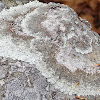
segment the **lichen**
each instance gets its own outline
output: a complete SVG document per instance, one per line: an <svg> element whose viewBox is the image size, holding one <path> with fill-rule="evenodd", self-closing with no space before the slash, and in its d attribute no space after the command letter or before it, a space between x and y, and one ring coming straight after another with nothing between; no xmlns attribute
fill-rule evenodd
<svg viewBox="0 0 100 100"><path fill-rule="evenodd" d="M80 20L75 12L69 7L64 5L52 3L46 4L41 3L37 1L36 1L23 5L22 5L15 7L9 8L11 9L1 11L0 16L0 56L4 57L8 57L13 59L15 60L19 60L27 62L31 64L34 64L39 71L40 71L43 76L47 78L48 82L52 83L55 87L66 94L70 94L70 95L74 94L85 95L100 95L99 91L97 91L98 87L100 87L100 84L97 84L99 78L100 72L98 69L95 69L92 67L100 62L100 53L98 53L100 50L99 44L99 40L100 36L93 32L91 30L90 23L89 25L87 21ZM78 80L79 84L75 91L72 88ZM23 89L18 95L18 96L22 94ZM96 58L93 62L92 58ZM18 72L24 72L22 71L18 70L20 71Z"/></svg>

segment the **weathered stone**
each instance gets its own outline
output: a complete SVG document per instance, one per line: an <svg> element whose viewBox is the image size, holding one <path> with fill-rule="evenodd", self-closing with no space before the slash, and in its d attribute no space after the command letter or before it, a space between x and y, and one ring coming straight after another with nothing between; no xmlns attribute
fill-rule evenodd
<svg viewBox="0 0 100 100"><path fill-rule="evenodd" d="M93 96L100 95L99 86L100 88L100 72L99 67L94 68L95 65L100 64L100 36L96 33L91 30L91 25L86 21L78 17L74 10L73 10L67 6L59 4L52 3L46 4L41 3L37 1L35 1L27 4L15 7L9 8L11 9L1 11L0 16L0 56L13 59L14 61L6 60L4 64L0 65L9 65L8 74L7 72L8 78L6 77L7 84L5 85L6 91L4 100L15 99L24 100L22 99L28 100L32 100L33 97L36 100L42 100L43 98L49 100L48 97L52 100L66 100L69 98L64 94L74 95L75 94L84 96L91 95ZM47 87L52 83L55 89L49 88ZM73 88L78 81L79 83L74 90ZM65 93L63 94L63 99L61 92ZM73 96L69 99L75 98ZM59 97L59 93L61 96Z"/></svg>
<svg viewBox="0 0 100 100"><path fill-rule="evenodd" d="M2 9L6 8L6 7L0 0L0 11L1 13Z"/></svg>
<svg viewBox="0 0 100 100"><path fill-rule="evenodd" d="M19 5L13 0L2 0L2 4L3 2L8 8Z"/></svg>

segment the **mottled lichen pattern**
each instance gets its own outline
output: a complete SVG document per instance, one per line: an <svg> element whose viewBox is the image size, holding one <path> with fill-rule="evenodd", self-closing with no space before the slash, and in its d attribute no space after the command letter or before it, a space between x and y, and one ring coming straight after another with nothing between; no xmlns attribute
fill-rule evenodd
<svg viewBox="0 0 100 100"><path fill-rule="evenodd" d="M100 91L97 90L100 86L99 82L100 80L99 78L100 72L99 68L92 67L100 63L100 36L96 33L92 31L91 32L91 27L89 23L86 21L78 17L75 11L69 7L64 5L52 3L46 4L41 3L37 1L35 1L24 5L16 6L18 7L13 7L7 10L3 10L0 14L0 56L7 57L11 58L15 60L19 60L27 62L31 64L34 64L36 67L47 80L54 85L56 89L58 89L66 94L70 94L70 95L74 94L83 95L99 95ZM23 92L23 85L17 86L22 88L18 94L18 96L22 94ZM72 89L76 82L80 82L75 90ZM13 84L17 80L15 79L9 84ZM3 72L1 73L7 73L5 72L7 71ZM32 94L34 96L35 94L36 93ZM16 93L17 95L17 90ZM26 94L29 95L31 94Z"/></svg>

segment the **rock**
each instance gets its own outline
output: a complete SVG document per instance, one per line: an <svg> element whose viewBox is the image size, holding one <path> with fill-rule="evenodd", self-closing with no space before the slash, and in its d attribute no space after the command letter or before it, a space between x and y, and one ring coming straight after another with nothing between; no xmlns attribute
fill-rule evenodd
<svg viewBox="0 0 100 100"><path fill-rule="evenodd" d="M7 7L0 1L0 12L5 8Z"/></svg>
<svg viewBox="0 0 100 100"><path fill-rule="evenodd" d="M24 85L29 87L34 86L37 91L39 91L42 95L40 96L37 92L32 89L33 93L32 96L38 100L42 97L44 98L46 96L42 96L46 93L41 93L45 90L43 88L48 86L48 82L50 82L54 87L65 94L73 95L74 94L85 96L90 95L94 96L99 95L100 95L100 91L98 89L100 86L100 68L98 67L93 67L100 63L100 37L97 33L92 31L91 29L91 25L86 21L78 17L75 11L69 7L64 5L53 3L46 4L38 2L39 1L35 1L26 4L15 7L11 7L10 9L1 11L0 16L0 56L3 57L10 58L14 60L20 60L21 62L18 62L14 64L17 66L12 66L10 70L10 72L11 76L9 78L17 71L18 71L17 75L18 76L14 75L15 79L11 78L11 81L19 80L18 82L20 82L19 78L17 77L24 75L20 73L25 73L25 76L23 80L28 81L27 86L25 83ZM21 63L22 62L30 63L28 64L33 65L34 65L47 80L48 81L47 83L45 79L43 78L42 78L36 81L39 84L35 84L34 81L35 80L39 78L39 75L31 75L29 78L30 71L26 71L25 65L23 68ZM18 98L23 99L20 94L24 95L22 90L18 95L14 93L9 95L18 96ZM54 98L51 97L52 99L57 98L57 95L52 94ZM34 97L35 93L37 93L37 97ZM78 82L77 86L74 85ZM23 91L25 87L23 85ZM12 99L13 97L9 98ZM75 87L75 89L72 88ZM33 76L33 81L32 79ZM7 91L6 94L7 96ZM27 96L26 99L27 100Z"/></svg>
<svg viewBox="0 0 100 100"><path fill-rule="evenodd" d="M2 3L6 5L7 7L8 8L19 5L13 0L2 0Z"/></svg>
<svg viewBox="0 0 100 100"><path fill-rule="evenodd" d="M33 0L2 0L2 4L3 2L8 8L13 7L19 5L21 5L27 3L31 1L35 1Z"/></svg>

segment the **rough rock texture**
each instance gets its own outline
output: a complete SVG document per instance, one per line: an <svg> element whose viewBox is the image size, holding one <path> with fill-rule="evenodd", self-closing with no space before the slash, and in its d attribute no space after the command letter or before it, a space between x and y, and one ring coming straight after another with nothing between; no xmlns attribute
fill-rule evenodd
<svg viewBox="0 0 100 100"><path fill-rule="evenodd" d="M19 5L27 3L30 1L32 0L30 0L2 0L2 4L3 2L8 8ZM33 0L31 1L35 1Z"/></svg>
<svg viewBox="0 0 100 100"><path fill-rule="evenodd" d="M1 91L0 96L4 96L2 100L34 100L46 100L67 100L65 93L66 94L71 95L75 94L85 96L89 95L96 96L100 95L100 67L94 68L93 66L100 64L100 36L96 33L91 30L90 24L86 21L78 17L76 13L72 9L67 6L53 3L45 4L36 1L26 4L15 7L9 8L11 9L1 11L0 16L0 54L1 58L0 77ZM73 90L74 85L78 82L80 83ZM54 84L50 87L49 89L50 84ZM93 97L89 100L94 100ZM56 96L55 90L58 94ZM55 92L52 94L52 90ZM56 88L52 89L53 86ZM53 99L52 95L55 97ZM3 65L2 67L2 63L4 63ZM4 59L7 58L7 60ZM41 98L42 95L42 99Z"/></svg>
<svg viewBox="0 0 100 100"><path fill-rule="evenodd" d="M0 11L1 13L2 9L6 8L6 7L0 0Z"/></svg>

